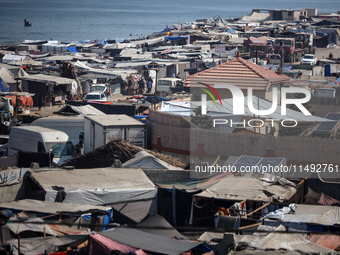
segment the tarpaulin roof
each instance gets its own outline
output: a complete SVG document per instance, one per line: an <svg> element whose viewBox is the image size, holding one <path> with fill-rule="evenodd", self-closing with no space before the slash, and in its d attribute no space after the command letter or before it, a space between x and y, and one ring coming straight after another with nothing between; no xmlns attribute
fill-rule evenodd
<svg viewBox="0 0 340 255"><path fill-rule="evenodd" d="M296 188L291 186L282 186L276 184L272 185L258 179L245 176L236 177L234 174L225 178L216 184L212 186L206 190L194 196L220 199L233 200L237 200L241 201L246 199L258 201L266 201L270 202L275 201L279 201L281 202L290 199L296 192Z"/></svg>
<svg viewBox="0 0 340 255"><path fill-rule="evenodd" d="M335 224L340 224L340 207L334 206L313 205L297 204L296 209L294 214L285 214L283 222L294 222L300 224L305 223L309 223L321 225L331 226Z"/></svg>
<svg viewBox="0 0 340 255"><path fill-rule="evenodd" d="M171 226L171 224L166 221L162 216L158 215L151 215L149 214L143 221L138 224L137 223L138 230L152 234L161 236L165 236L171 238L173 238L188 239L188 238L184 236Z"/></svg>
<svg viewBox="0 0 340 255"><path fill-rule="evenodd" d="M254 241L253 246L264 249L281 249L279 248L290 250L297 250L305 252L312 252L310 253L318 252L323 254L328 253L326 254L336 253L335 251L318 245L311 242L305 239L298 234L284 233L274 233L269 234L263 238L258 238L258 240Z"/></svg>
<svg viewBox="0 0 340 255"><path fill-rule="evenodd" d="M16 84L16 81L15 81L13 73L6 68L4 67L3 66L0 70L0 78L8 84Z"/></svg>
<svg viewBox="0 0 340 255"><path fill-rule="evenodd" d="M67 105L62 108L55 113L59 114L63 114L68 115L74 113L74 114L89 115L106 115L106 114L94 107L88 104L86 105L81 105L77 106L71 105Z"/></svg>
<svg viewBox="0 0 340 255"><path fill-rule="evenodd" d="M222 180L227 176L231 174L229 173L221 173L217 174L213 174L198 178L191 178L187 180L178 182L158 183L157 184L160 188L171 189L174 187L178 189L191 190L195 190L195 191L208 188Z"/></svg>
<svg viewBox="0 0 340 255"><path fill-rule="evenodd" d="M17 78L21 80L26 80L39 82L44 83L54 83L62 85L63 84L73 84L71 83L75 80L62 77L58 77L50 75L38 74L34 74L36 75L31 75L19 77Z"/></svg>
<svg viewBox="0 0 340 255"><path fill-rule="evenodd" d="M85 242L88 237L88 234L84 235L78 235L56 236L48 237L26 238L20 238L20 250L22 254L29 255L44 254L45 252L49 253L56 252L59 246L75 246ZM12 244L14 254L18 254L18 239L14 239L8 242Z"/></svg>
<svg viewBox="0 0 340 255"><path fill-rule="evenodd" d="M158 235L155 235L134 229L122 228L117 228L111 231L102 232L98 233L117 242L136 248L142 249L147 252L148 251L155 253L165 254L172 255L177 255L190 250L202 244L199 242L192 242L170 239L170 238Z"/></svg>
<svg viewBox="0 0 340 255"><path fill-rule="evenodd" d="M24 105L28 107L33 107L33 99L30 95L29 97L23 96L10 95L6 95L7 98L11 98L13 105L14 106L16 106L16 98L20 100L23 106Z"/></svg>
<svg viewBox="0 0 340 255"><path fill-rule="evenodd" d="M51 170L47 169L29 170L31 177L27 176L24 181L28 178L33 179L46 193L44 200L54 202L58 192L52 187L62 187L67 195L63 201L65 203L96 205L106 205L118 203L139 201L144 200L150 200L154 199L157 193L157 189L144 173L141 169L113 168L98 168L94 169L79 169L70 171L59 169Z"/></svg>
<svg viewBox="0 0 340 255"><path fill-rule="evenodd" d="M118 251L119 252L123 254L128 254L132 253L138 255L149 255L142 250L138 250L135 248L116 242L102 235L98 234L91 234L90 237L88 247L89 254L93 254L110 255Z"/></svg>
<svg viewBox="0 0 340 255"><path fill-rule="evenodd" d="M251 37L250 39L249 37L249 41L254 44L266 45L267 43L267 38L265 37L261 37L257 38Z"/></svg>
<svg viewBox="0 0 340 255"><path fill-rule="evenodd" d="M1 79L3 78L0 78L0 91L4 92L8 92L9 90L9 86L6 82Z"/></svg>
<svg viewBox="0 0 340 255"><path fill-rule="evenodd" d="M55 214L56 213L65 213L80 214L84 214L95 210L106 211L111 209L111 207L97 206L93 205L81 204L70 204L54 202L44 201L29 199L23 199L25 200L20 200L7 203L1 203L0 208L6 208L15 210L35 212Z"/></svg>
<svg viewBox="0 0 340 255"><path fill-rule="evenodd" d="M186 39L189 37L187 36L167 36L166 35L165 40L175 40Z"/></svg>
<svg viewBox="0 0 340 255"><path fill-rule="evenodd" d="M14 234L17 234L26 231L30 231L43 233L45 232L46 234L56 236L57 234L46 224L44 224L44 220L41 218L18 218L17 216L13 216L10 220L12 221L8 222L7 221L6 227L10 229ZM18 220L18 223L14 222Z"/></svg>
<svg viewBox="0 0 340 255"><path fill-rule="evenodd" d="M179 168L168 164L145 151L141 151L136 154L135 154L133 158L125 162L123 165L124 168L132 168L151 169L157 169L178 170L184 170L181 168Z"/></svg>

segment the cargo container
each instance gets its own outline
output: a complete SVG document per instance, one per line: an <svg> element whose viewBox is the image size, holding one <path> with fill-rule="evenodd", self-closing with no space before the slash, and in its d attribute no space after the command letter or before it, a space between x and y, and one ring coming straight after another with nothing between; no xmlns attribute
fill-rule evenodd
<svg viewBox="0 0 340 255"><path fill-rule="evenodd" d="M129 116L125 115L120 115L108 115L86 116L84 118L84 152L86 153L94 149L104 145L113 139L120 139L125 140L134 145L144 148L146 148L146 128L145 124Z"/></svg>

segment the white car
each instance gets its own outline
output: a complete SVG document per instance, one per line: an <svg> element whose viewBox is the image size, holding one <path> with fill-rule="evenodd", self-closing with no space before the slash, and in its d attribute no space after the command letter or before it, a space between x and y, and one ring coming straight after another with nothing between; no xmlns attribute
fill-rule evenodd
<svg viewBox="0 0 340 255"><path fill-rule="evenodd" d="M311 54L305 54L302 58L300 62L301 64L306 65L315 65L317 62L317 57L316 59L315 55Z"/></svg>
<svg viewBox="0 0 340 255"><path fill-rule="evenodd" d="M96 92L92 92L88 93L84 99L86 101L108 101L108 99L104 93L103 92L95 91Z"/></svg>

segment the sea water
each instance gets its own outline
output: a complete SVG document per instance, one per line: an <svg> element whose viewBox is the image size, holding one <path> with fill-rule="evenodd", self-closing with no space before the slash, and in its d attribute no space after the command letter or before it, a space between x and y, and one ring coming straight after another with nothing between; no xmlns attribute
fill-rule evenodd
<svg viewBox="0 0 340 255"><path fill-rule="evenodd" d="M263 0L150 0L0 0L0 44L16 43L25 40L57 40L63 42L68 42L82 40L107 39L125 39L142 38L152 33L161 31L167 27L171 27L175 24L182 23L221 16L222 18L239 17L250 14L252 9L288 9L297 10L305 8L317 8L319 13L333 13L340 10L340 0L273 0L269 1ZM32 23L32 27L24 27L24 21L25 17Z"/></svg>

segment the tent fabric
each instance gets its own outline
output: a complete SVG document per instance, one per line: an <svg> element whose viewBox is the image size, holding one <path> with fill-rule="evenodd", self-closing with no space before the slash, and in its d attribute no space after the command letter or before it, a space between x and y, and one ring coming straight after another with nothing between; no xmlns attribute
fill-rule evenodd
<svg viewBox="0 0 340 255"><path fill-rule="evenodd" d="M123 214L127 217L138 223L139 222L140 222L146 217L149 212L152 205L152 201L151 200L149 201L144 201L128 203L129 204L124 203L116 204L112 205L113 208Z"/></svg>
<svg viewBox="0 0 340 255"><path fill-rule="evenodd" d="M23 96L7 95L6 96L7 98L11 98L14 108L16 105L16 98L20 100L22 105L24 105L28 107L33 107L33 99L30 95L29 97Z"/></svg>
<svg viewBox="0 0 340 255"><path fill-rule="evenodd" d="M257 179L244 176L238 177L232 175L224 179L201 193L195 195L199 197L215 198L219 199L236 200L242 200L246 199L258 201L268 201L266 202L278 201L282 202L290 199L296 192L296 188L291 186L271 185L267 185L267 183Z"/></svg>
<svg viewBox="0 0 340 255"><path fill-rule="evenodd" d="M231 174L229 173L220 173L216 174L212 174L208 176L197 178L191 178L188 180L183 181L179 182L158 183L157 184L158 187L166 189L171 189L174 187L178 189L181 189L189 191L194 191L206 189L212 186L222 180L227 176Z"/></svg>
<svg viewBox="0 0 340 255"><path fill-rule="evenodd" d="M340 251L340 237L339 235L335 235L327 234L328 235L320 234L310 234L308 238L309 241L316 244L326 248L338 251Z"/></svg>
<svg viewBox="0 0 340 255"><path fill-rule="evenodd" d="M152 169L157 169L176 170L182 170L184 169L180 168L170 165L163 161L157 158L145 151L141 151L136 154L135 154L133 158L125 162L123 165L124 168L131 168Z"/></svg>
<svg viewBox="0 0 340 255"><path fill-rule="evenodd" d="M14 234L18 234L25 231L30 231L43 233L45 232L46 234L56 236L56 232L51 229L47 224L43 224L44 220L40 218L27 218L29 219L18 218L17 216L13 216L10 220L11 221L6 223L6 227L10 229ZM21 221L17 223L15 221ZM40 223L38 224L33 224L35 223Z"/></svg>
<svg viewBox="0 0 340 255"><path fill-rule="evenodd" d="M66 115L74 113L74 114L89 115L104 115L106 114L96 108L88 104L86 105L78 105L80 106L67 105L62 108L55 113L58 114L64 114Z"/></svg>
<svg viewBox="0 0 340 255"><path fill-rule="evenodd" d="M189 239L180 233L167 222L162 216L158 215L151 215L149 214L143 221L138 224L137 223L138 230L152 234L156 235L169 237L170 238L187 239Z"/></svg>
<svg viewBox="0 0 340 255"><path fill-rule="evenodd" d="M138 250L129 246L121 244L99 234L91 234L90 236L88 249L90 254L95 255L111 255L113 250L114 251L118 251L126 254L132 252L136 253L138 255L144 255L148 254L146 253L142 250Z"/></svg>
<svg viewBox="0 0 340 255"><path fill-rule="evenodd" d="M3 66L0 70L0 77L5 83L10 84L16 84L16 81L15 81L13 73L6 68L4 67Z"/></svg>
<svg viewBox="0 0 340 255"><path fill-rule="evenodd" d="M255 242L255 246L259 248L266 249L276 249L276 250L280 249L297 250L305 252L316 252L325 253L329 252L329 253L333 252L335 254L334 250L328 249L324 247L320 246L309 241L297 234L285 233L271 233Z"/></svg>
<svg viewBox="0 0 340 255"><path fill-rule="evenodd" d="M9 86L6 82L1 79L3 78L0 78L0 92L8 92L9 90Z"/></svg>
<svg viewBox="0 0 340 255"><path fill-rule="evenodd" d="M112 231L100 232L100 234L110 239L115 241L135 248L142 249L147 252L149 251L155 253L165 254L172 255L177 255L190 250L202 244L199 242L193 242L177 240L172 239L163 236L155 235L134 229L126 228L117 228Z"/></svg>
<svg viewBox="0 0 340 255"><path fill-rule="evenodd" d="M73 84L71 83L75 80L71 79L62 77L53 76L51 75L37 74L33 74L35 75L30 75L19 77L17 78L21 80L33 81L43 83L49 83L63 85Z"/></svg>
<svg viewBox="0 0 340 255"><path fill-rule="evenodd" d="M44 254L46 250L48 254L57 251L59 246L68 246L80 244L86 241L88 234L86 235L79 235L57 236L49 237L27 238L20 238L20 250L22 254L29 255ZM8 243L12 244L14 254L18 254L18 239L14 239L8 242Z"/></svg>
<svg viewBox="0 0 340 255"><path fill-rule="evenodd" d="M21 200L6 203L1 203L0 208L5 208L22 211L27 211L45 213L53 214L58 213L62 213L83 214L95 211L101 211L105 212L111 209L111 207L98 206L82 204L69 204L54 202L44 201L29 199Z"/></svg>
<svg viewBox="0 0 340 255"><path fill-rule="evenodd" d="M315 231L312 226L317 226L316 231L323 231L323 226L332 226L340 223L340 207L334 206L311 205L299 204L296 205L296 209L294 214L285 214L284 220L280 221L270 220L265 220L265 225L277 226L278 224L282 224L290 230L297 230L308 231L312 230Z"/></svg>
<svg viewBox="0 0 340 255"><path fill-rule="evenodd" d="M318 202L318 203L323 205L330 206L333 204L340 204L340 201L329 196L323 193L321 193L321 196Z"/></svg>
<svg viewBox="0 0 340 255"><path fill-rule="evenodd" d="M33 180L41 189L42 195L45 191L45 201L54 201L58 192L51 187L55 186L64 188L66 195L64 203L96 205L109 205L126 202L126 203L140 201L145 201L154 199L157 193L157 190L152 182L148 178L141 169L113 168L99 168L95 169L79 169L70 171L58 169L53 170L45 169L40 169L37 171L30 170L24 181L26 185L26 190L34 187L30 186L30 180ZM34 197L27 197L23 194L24 198L38 199ZM25 193L30 195L30 192Z"/></svg>

